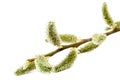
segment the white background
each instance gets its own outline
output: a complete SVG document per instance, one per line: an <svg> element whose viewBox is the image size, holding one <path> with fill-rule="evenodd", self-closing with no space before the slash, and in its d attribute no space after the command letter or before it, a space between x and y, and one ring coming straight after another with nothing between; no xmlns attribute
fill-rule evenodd
<svg viewBox="0 0 120 80"><path fill-rule="evenodd" d="M85 38L91 37L94 33L97 33L104 32L105 27L107 26L103 20L101 10L102 4L105 0L0 0L0 80L120 80L120 34L119 32L109 36L106 40L100 47L93 51L89 52L88 53L79 55L73 66L69 69L62 72L49 74L44 74L37 71L36 70L28 74L20 76L16 76L14 75L14 71L25 62L26 59L33 57L37 54L44 54L57 48L49 44L44 42L45 38L45 31L47 23L51 20L55 22L59 33L69 33L76 34L78 37ZM120 19L120 0L107 0L106 1L108 5L109 11L115 21L119 21ZM63 59L67 53L67 51L63 51L54 56L50 58L50 63L55 65Z"/></svg>

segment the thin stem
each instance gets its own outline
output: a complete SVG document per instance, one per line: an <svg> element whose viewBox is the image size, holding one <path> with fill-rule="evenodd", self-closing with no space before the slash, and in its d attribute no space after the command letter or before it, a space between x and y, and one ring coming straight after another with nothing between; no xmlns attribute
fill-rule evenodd
<svg viewBox="0 0 120 80"><path fill-rule="evenodd" d="M58 52L63 51L65 49L72 47L78 47L78 46L91 40L91 38L87 39L84 39L81 41L71 44L67 45L63 45L57 49L47 54L45 54L46 57L51 56L52 56Z"/></svg>
<svg viewBox="0 0 120 80"><path fill-rule="evenodd" d="M81 41L77 42L67 45L62 45L62 46L57 48L57 49L46 54L44 54L44 56L49 57L50 57L58 53L59 52L72 47L77 47L83 44L92 40L92 38L88 38L86 39L82 39ZM108 36L119 31L120 31L120 29L115 29L113 30L112 30L108 32L104 33ZM33 58L29 59L26 60L30 61L34 61L35 59L36 58Z"/></svg>

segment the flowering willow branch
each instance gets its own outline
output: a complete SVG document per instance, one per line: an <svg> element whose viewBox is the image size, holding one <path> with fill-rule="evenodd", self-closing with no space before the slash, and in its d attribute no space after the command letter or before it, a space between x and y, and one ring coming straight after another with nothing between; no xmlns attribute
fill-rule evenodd
<svg viewBox="0 0 120 80"><path fill-rule="evenodd" d="M71 34L58 34L56 27L54 23L55 22L50 21L48 24L46 34L47 32L46 36L47 35L46 41L57 47L57 49L46 54L34 56L36 57L34 58L27 59L27 60L24 65L19 68L15 71L15 74L18 75L24 74L34 69L36 69L41 72L48 73L55 72L59 72L67 69L71 67L76 59L78 54L84 53L90 51L91 51L97 48L107 37L108 36L112 34L120 31L120 21L114 22L108 11L107 6L107 4L105 3L103 3L102 11L104 20L107 23L108 27L106 27L106 29L107 31L104 33L97 33L92 36L92 37L84 39L78 39L75 35ZM59 52L60 52L66 49L69 49L70 47L70 51L66 57L66 58L63 59L59 64L55 65L51 65L48 60L49 57L51 57ZM64 45L61 44L65 42L66 44L66 42L70 44Z"/></svg>
<svg viewBox="0 0 120 80"><path fill-rule="evenodd" d="M88 38L86 39L82 39L82 41L81 41L67 45L63 45L55 50L50 52L46 54L44 54L44 56L49 57L50 57L56 54L61 51L65 50L65 49L73 47L77 47L87 42L92 40L92 38ZM108 32L104 33L108 36L119 31L120 31L120 29L115 29L113 30L112 30ZM34 58L29 58L31 59L27 59L27 61L34 61L36 59Z"/></svg>

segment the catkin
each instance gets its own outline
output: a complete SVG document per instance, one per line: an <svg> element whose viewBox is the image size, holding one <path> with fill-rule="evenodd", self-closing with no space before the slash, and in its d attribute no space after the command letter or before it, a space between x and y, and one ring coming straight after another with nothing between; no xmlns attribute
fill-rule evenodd
<svg viewBox="0 0 120 80"><path fill-rule="evenodd" d="M71 34L60 34L61 41L64 42L68 43L72 43L77 41L77 37L75 35Z"/></svg>
<svg viewBox="0 0 120 80"><path fill-rule="evenodd" d="M103 17L106 23L110 26L114 25L113 24L113 22L112 18L109 13L107 7L107 5L104 1L103 5L102 10Z"/></svg>
<svg viewBox="0 0 120 80"><path fill-rule="evenodd" d="M75 50L71 50L65 59L57 65L55 66L54 67L54 72L59 72L67 69L71 67L75 60L77 56L77 52Z"/></svg>
<svg viewBox="0 0 120 80"><path fill-rule="evenodd" d="M35 61L35 65L37 70L44 73L50 73L52 71L52 67L48 62L46 57L39 55L37 55Z"/></svg>
<svg viewBox="0 0 120 80"><path fill-rule="evenodd" d="M30 62L31 61L26 61L23 66L22 66L15 71L16 76L17 75L21 75L29 72L34 69L35 69L35 66L34 61Z"/></svg>
<svg viewBox="0 0 120 80"><path fill-rule="evenodd" d="M100 45L106 38L107 37L106 34L94 34L92 37L92 42L97 45Z"/></svg>
<svg viewBox="0 0 120 80"><path fill-rule="evenodd" d="M60 46L60 37L58 33L57 32L56 27L54 23L55 22L49 22L47 28L47 33L46 31L47 35L47 38L48 42L49 42L56 46Z"/></svg>
<svg viewBox="0 0 120 80"><path fill-rule="evenodd" d="M87 42L84 46L79 49L78 49L80 53L78 54L88 52L96 48L98 45L94 44L91 40L90 42Z"/></svg>

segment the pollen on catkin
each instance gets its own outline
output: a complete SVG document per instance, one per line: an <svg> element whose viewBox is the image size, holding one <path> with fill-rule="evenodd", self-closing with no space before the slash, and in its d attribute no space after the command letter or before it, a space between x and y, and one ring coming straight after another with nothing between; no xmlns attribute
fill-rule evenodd
<svg viewBox="0 0 120 80"><path fill-rule="evenodd" d="M92 37L92 42L97 45L100 45L106 38L107 37L106 34L94 34Z"/></svg>
<svg viewBox="0 0 120 80"><path fill-rule="evenodd" d="M60 34L61 41L67 43L72 43L77 41L77 37L75 35L71 34Z"/></svg>
<svg viewBox="0 0 120 80"><path fill-rule="evenodd" d="M60 37L58 33L57 32L56 27L54 22L49 22L48 24L46 34L47 32L47 38L48 42L49 42L56 46L60 46Z"/></svg>
<svg viewBox="0 0 120 80"><path fill-rule="evenodd" d="M86 45L85 43L83 47L79 47L81 48L77 50L81 53L78 54L88 52L95 49L95 48L99 46L95 44L91 41L89 42L86 43Z"/></svg>
<svg viewBox="0 0 120 80"><path fill-rule="evenodd" d="M58 64L59 65L54 66L54 72L59 72L67 69L71 67L73 64L77 56L77 54L76 50L71 50L64 60Z"/></svg>
<svg viewBox="0 0 120 80"><path fill-rule="evenodd" d="M41 55L36 55L35 64L37 70L44 73L49 73L53 70L52 65L49 64L47 58Z"/></svg>
<svg viewBox="0 0 120 80"><path fill-rule="evenodd" d="M31 61L26 61L23 66L22 66L15 71L16 76L17 75L21 75L29 72L34 69L35 69L35 66L34 61L30 62Z"/></svg>
<svg viewBox="0 0 120 80"><path fill-rule="evenodd" d="M114 25L113 24L113 22L112 17L111 17L107 8L107 4L104 2L102 7L102 11L103 17L106 23L110 26Z"/></svg>

